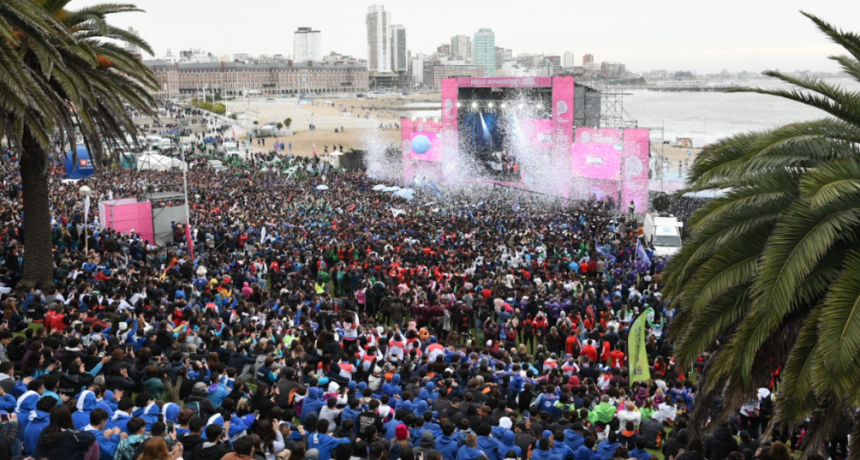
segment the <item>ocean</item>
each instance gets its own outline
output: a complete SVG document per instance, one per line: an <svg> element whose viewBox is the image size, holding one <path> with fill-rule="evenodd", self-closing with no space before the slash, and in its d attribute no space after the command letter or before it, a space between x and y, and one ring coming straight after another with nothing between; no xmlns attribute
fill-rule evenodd
<svg viewBox="0 0 860 460"><path fill-rule="evenodd" d="M624 108L631 119L636 120L639 127L651 128L651 142L669 141L673 143L679 136L692 138L694 146L698 148L722 138L738 133L756 130L763 130L786 124L825 117L827 113L800 103L773 96L748 93L672 92L651 92L643 90L626 90L624 94ZM789 84L772 79L737 82L741 85L768 89L791 88ZM440 110L415 110L403 112L403 117L437 118L441 116ZM841 86L850 91L860 91L860 83L850 79L826 79L828 83ZM426 108L428 103L412 103L417 107Z"/></svg>
<svg viewBox="0 0 860 460"><path fill-rule="evenodd" d="M679 137L688 137L692 139L695 147L701 147L724 137L743 132L764 130L787 124L826 117L827 113L797 102L774 96L749 93L667 92L654 92L635 90L624 92L624 107L629 115L638 122L638 126L652 129L652 142L664 139L672 142ZM739 82L740 85L768 89L792 88L788 83L769 79ZM841 86L850 91L860 91L860 83L850 79L826 79L828 83Z"/></svg>

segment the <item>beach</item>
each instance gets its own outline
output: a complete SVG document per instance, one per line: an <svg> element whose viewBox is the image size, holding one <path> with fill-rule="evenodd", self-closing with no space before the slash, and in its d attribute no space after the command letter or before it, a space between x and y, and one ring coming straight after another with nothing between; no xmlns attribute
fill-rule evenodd
<svg viewBox="0 0 860 460"><path fill-rule="evenodd" d="M400 132L399 125L402 113L409 108L403 105L425 102L430 106L439 104L439 94L429 94L403 96L393 95L373 95L372 99L360 98L332 98L318 97L311 102L305 103L296 98L252 98L247 102L240 99L226 102L228 113L236 113L241 124L245 126L244 115L247 111L250 115L249 125L253 128L253 120L262 125L272 122L282 122L291 117L294 134L290 136L278 136L279 140L287 144L292 143L292 150L286 152L301 156L312 156L312 143L316 144L318 154L322 154L326 145L332 151L334 146L343 146L345 150L355 149L364 150L370 142L396 145L400 143ZM252 148L256 151L270 151L274 139L267 139L265 147L254 142ZM309 130L312 123L316 126L316 131Z"/></svg>

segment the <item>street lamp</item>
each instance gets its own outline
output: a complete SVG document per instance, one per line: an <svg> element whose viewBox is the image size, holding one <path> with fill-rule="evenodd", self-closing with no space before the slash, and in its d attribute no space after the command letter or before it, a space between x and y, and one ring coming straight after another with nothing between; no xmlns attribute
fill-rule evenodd
<svg viewBox="0 0 860 460"><path fill-rule="evenodd" d="M92 193L92 189L85 185L84 185L79 188L79 194L84 200L84 224L85 246L85 255L88 254L88 234L87 229L89 197Z"/></svg>

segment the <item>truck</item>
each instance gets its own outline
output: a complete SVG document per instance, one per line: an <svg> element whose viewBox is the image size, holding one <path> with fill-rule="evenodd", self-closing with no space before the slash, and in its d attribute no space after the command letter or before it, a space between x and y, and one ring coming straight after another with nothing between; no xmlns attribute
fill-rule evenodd
<svg viewBox="0 0 860 460"><path fill-rule="evenodd" d="M681 249L682 245L681 230L684 224L672 215L665 213L647 213L644 220L642 237L644 244L653 249L655 256L670 256L678 253Z"/></svg>

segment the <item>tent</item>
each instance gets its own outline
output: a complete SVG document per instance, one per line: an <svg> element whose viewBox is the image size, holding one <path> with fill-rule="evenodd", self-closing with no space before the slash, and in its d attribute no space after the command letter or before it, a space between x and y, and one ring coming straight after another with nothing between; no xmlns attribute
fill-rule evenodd
<svg viewBox="0 0 860 460"><path fill-rule="evenodd" d="M66 152L64 160L66 172L67 176L71 179L82 179L92 176L95 172L95 166L87 149L82 146L78 146L75 153L71 151Z"/></svg>
<svg viewBox="0 0 860 460"><path fill-rule="evenodd" d="M183 169L187 168L187 164L180 160L152 153L146 153L137 158L137 170L145 170L166 171L175 168Z"/></svg>

